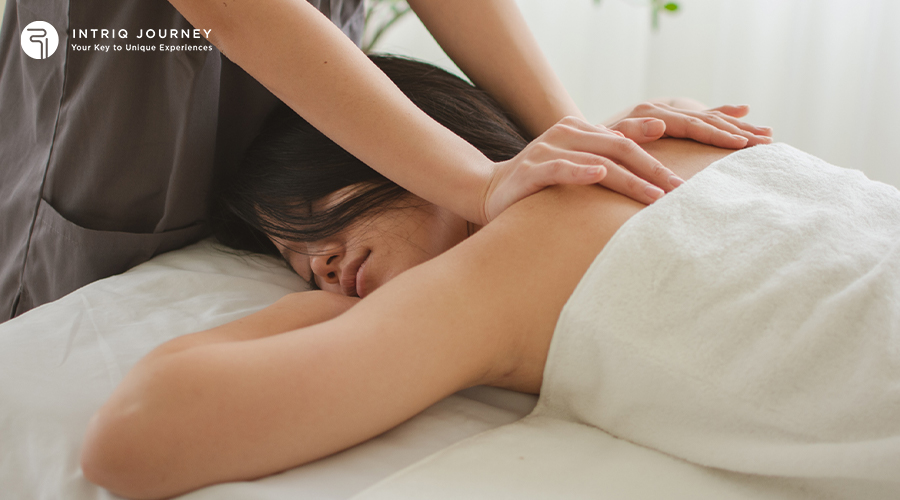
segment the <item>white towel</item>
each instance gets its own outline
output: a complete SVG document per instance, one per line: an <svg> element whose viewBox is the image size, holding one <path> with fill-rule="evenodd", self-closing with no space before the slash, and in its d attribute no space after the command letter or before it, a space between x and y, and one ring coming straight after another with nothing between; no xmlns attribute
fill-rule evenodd
<svg viewBox="0 0 900 500"><path fill-rule="evenodd" d="M893 500L900 498L900 194L895 188L868 180L859 172L836 167L782 144L745 149L720 160L627 222L598 256L564 308L552 340L540 400L533 413L521 421L478 435L421 461L356 496L354 500L430 499L537 500L546 498L640 500L648 499Z"/></svg>
<svg viewBox="0 0 900 500"><path fill-rule="evenodd" d="M749 148L726 157L625 224L596 259L563 310L550 348L541 399L534 413L592 425L623 439L700 464L740 472L775 476L847 478L900 483L900 191L868 179L860 172L836 167L783 144Z"/></svg>

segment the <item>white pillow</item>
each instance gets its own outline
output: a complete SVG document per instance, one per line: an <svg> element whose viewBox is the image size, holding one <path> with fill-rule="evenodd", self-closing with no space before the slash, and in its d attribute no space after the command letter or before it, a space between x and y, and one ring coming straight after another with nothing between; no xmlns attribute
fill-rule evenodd
<svg viewBox="0 0 900 500"><path fill-rule="evenodd" d="M7 499L56 499L79 500L111 498L109 493L85 480L79 468L79 455L84 432L91 416L105 401L133 364L156 346L176 336L207 329L247 315L269 305L287 293L305 290L308 286L279 259L230 251L207 240L180 250L164 254L121 275L103 279L0 325L0 497ZM185 496L192 498L249 499L347 498L411 463L461 439L520 418L532 408L536 398L498 390L468 390L469 397L455 395L439 403L397 429L347 451L291 471L255 482L218 485ZM502 402L514 394L523 404L512 408ZM486 398L501 401L497 406L474 400Z"/></svg>

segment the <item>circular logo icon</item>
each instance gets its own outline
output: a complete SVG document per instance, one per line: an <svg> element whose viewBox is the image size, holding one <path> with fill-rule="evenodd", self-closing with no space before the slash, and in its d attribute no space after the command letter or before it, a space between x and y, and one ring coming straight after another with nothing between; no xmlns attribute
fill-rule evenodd
<svg viewBox="0 0 900 500"><path fill-rule="evenodd" d="M34 21L27 25L23 31L21 37L21 43L24 53L34 59L45 59L53 55L58 47L59 41L58 33L52 25L43 21Z"/></svg>

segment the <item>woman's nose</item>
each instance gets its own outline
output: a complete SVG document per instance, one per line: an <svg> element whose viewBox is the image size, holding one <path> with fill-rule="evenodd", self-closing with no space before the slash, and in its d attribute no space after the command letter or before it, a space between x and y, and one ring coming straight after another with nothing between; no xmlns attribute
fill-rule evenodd
<svg viewBox="0 0 900 500"><path fill-rule="evenodd" d="M339 284L340 280L340 267L343 255L340 251L331 251L310 257L310 264L312 272L326 283L333 284Z"/></svg>

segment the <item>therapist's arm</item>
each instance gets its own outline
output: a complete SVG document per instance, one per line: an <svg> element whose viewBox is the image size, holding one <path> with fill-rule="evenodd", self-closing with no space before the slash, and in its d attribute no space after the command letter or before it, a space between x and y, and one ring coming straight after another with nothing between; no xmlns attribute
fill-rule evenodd
<svg viewBox="0 0 900 500"><path fill-rule="evenodd" d="M412 8L444 50L475 84L489 92L531 136L537 136L566 116L584 117L556 75L531 32L514 0L407 0ZM766 130L736 120L747 113L746 107L724 106L711 110L703 104L691 98L671 98L650 101L624 111L604 124L638 143L659 139L665 129L685 131L679 136L724 147L740 148L748 145L735 134L746 136L753 144L754 134L764 135ZM655 123L654 132L645 135L635 124L642 125L646 120L624 121L632 118L655 118L661 122ZM702 124L694 122L688 118L694 115L705 118ZM685 111L697 112L689 116Z"/></svg>
<svg viewBox="0 0 900 500"><path fill-rule="evenodd" d="M299 114L338 144L400 185L471 220L480 220L484 217L478 213L479 197L493 164L476 149L436 123L412 104L392 83L337 27L305 0L271 0L263 2L228 0L170 0L172 4L197 28L210 31L209 41Z"/></svg>
<svg viewBox="0 0 900 500"><path fill-rule="evenodd" d="M532 137L537 137L566 116L584 117L553 70L522 16L514 0L408 0L409 4L443 49L473 82L490 93Z"/></svg>
<svg viewBox="0 0 900 500"><path fill-rule="evenodd" d="M305 0L271 0L264 2L225 0L169 0L197 29L210 30L209 40L231 59L327 136L355 156L406 189L469 220L484 224L520 199L553 184L590 184L602 180L614 161L647 173L646 177L665 190L675 188L668 183L667 170L632 142L605 129L574 119L549 129L548 134L535 140L544 146L531 148L510 160L494 164L475 148L424 114L332 23ZM650 183L643 180L628 185L622 193L645 203L655 201L644 190Z"/></svg>
<svg viewBox="0 0 900 500"><path fill-rule="evenodd" d="M520 125L533 136L538 136L566 115L584 118L555 74L523 18L514 0L408 0L413 9L451 59L480 87L486 90L508 110ZM711 109L695 100L687 98L675 98L648 102L624 112L614 120L607 121L606 126L639 143L655 140L665 136L691 139L725 148L739 148L770 142L771 129L753 126L737 119L747 114L747 107L727 106ZM614 179L608 176L601 184L606 185ZM649 127L644 127L649 119L655 119Z"/></svg>

